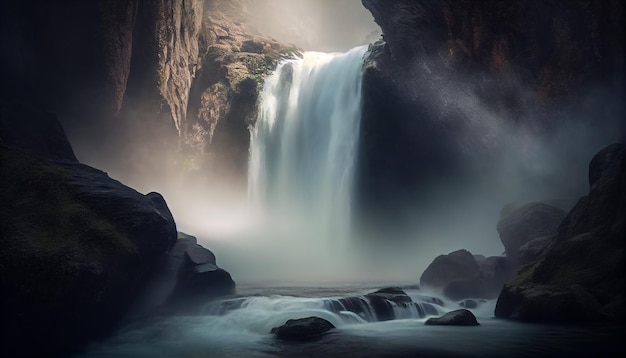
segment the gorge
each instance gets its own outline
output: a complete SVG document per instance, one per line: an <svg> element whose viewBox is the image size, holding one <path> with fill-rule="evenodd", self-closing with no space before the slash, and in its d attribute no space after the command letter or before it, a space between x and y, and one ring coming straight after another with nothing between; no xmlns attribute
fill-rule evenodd
<svg viewBox="0 0 626 358"><path fill-rule="evenodd" d="M624 121L623 6L619 1L548 2L376 0L132 0L83 2L34 0L2 3L2 117L0 121L1 186L0 301L2 316L0 355L65 357L278 356L488 356L619 355L625 348L619 337L624 325L623 238L626 233L626 129Z"/></svg>

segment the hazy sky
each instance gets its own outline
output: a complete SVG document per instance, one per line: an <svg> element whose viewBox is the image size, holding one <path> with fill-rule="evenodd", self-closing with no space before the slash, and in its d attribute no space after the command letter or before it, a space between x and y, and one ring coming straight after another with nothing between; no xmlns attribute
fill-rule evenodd
<svg viewBox="0 0 626 358"><path fill-rule="evenodd" d="M343 52L351 48L377 40L380 36L381 31L370 13L362 5L360 0L269 0L265 1L253 0L242 0L250 26L262 34L273 37L282 42L292 43L306 50L330 52Z"/></svg>

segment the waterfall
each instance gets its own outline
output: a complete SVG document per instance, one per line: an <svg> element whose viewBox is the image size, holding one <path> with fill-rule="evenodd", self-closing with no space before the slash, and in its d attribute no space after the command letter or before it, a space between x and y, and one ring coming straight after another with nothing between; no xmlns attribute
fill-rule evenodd
<svg viewBox="0 0 626 358"><path fill-rule="evenodd" d="M332 237L346 237L348 233L361 110L362 59L367 47L362 46L341 54L333 53L306 52L300 59L287 60L279 65L274 74L267 78L262 92L258 119L251 137L249 172L249 196L256 208L275 222L288 222L301 228L314 229L317 236Z"/></svg>

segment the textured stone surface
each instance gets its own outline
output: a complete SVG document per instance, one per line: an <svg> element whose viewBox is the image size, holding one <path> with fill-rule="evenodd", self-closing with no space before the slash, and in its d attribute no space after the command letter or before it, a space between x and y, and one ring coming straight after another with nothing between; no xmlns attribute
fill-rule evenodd
<svg viewBox="0 0 626 358"><path fill-rule="evenodd" d="M433 261L426 269L420 277L420 287L442 288L451 282L456 280L475 277L479 272L479 268L472 254L465 250L458 250L445 255L441 255L434 259Z"/></svg>
<svg viewBox="0 0 626 358"><path fill-rule="evenodd" d="M542 238L546 238L550 239L556 235L558 227L566 216L567 213L561 209L543 203L535 202L522 205L510 204L506 206L502 209L497 227L501 242L505 248L507 256L514 262L518 261L520 247L534 239Z"/></svg>
<svg viewBox="0 0 626 358"><path fill-rule="evenodd" d="M453 311L449 312L439 317L433 317L426 320L425 325L434 325L471 326L475 326L479 325L475 317L469 310L465 309L460 309Z"/></svg>
<svg viewBox="0 0 626 358"><path fill-rule="evenodd" d="M277 339L289 341L308 341L316 339L330 330L336 328L333 324L326 320L318 317L309 317L305 318L288 320L283 326L273 328L271 331L275 335Z"/></svg>
<svg viewBox="0 0 626 358"><path fill-rule="evenodd" d="M498 299L495 312L496 316L535 322L554 322L621 321L624 316L624 284L622 268L625 264L623 239L626 235L626 162L624 143L609 146L598 153L592 160L590 166L591 189L588 195L581 198L560 225L556 238L536 264L527 266L514 281L504 287ZM603 163L601 173L596 177L597 163Z"/></svg>
<svg viewBox="0 0 626 358"><path fill-rule="evenodd" d="M111 332L140 294L144 281L176 239L176 228L173 218L162 197L156 193L144 195L111 178L105 173L77 162L60 126L51 115L4 111L0 121L0 152L2 159L0 214L4 220L0 228L0 261L2 268L0 283L3 292L0 302L2 332L0 350L3 356L58 356L83 347L88 341ZM6 131L23 116L28 119L29 128L36 134L46 130L47 136L29 135L17 136L21 131Z"/></svg>

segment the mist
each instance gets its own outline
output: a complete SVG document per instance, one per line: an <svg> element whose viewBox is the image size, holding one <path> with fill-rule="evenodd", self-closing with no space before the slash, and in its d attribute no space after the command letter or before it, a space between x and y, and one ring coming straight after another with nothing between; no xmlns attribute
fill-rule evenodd
<svg viewBox="0 0 626 358"><path fill-rule="evenodd" d="M453 111L465 128L446 140L452 140L472 174L447 180L445 185L435 185L427 189L428 196L405 196L407 211L401 214L412 224L401 232L383 229L375 233L364 232L357 226L350 237L335 237L286 213L277 221L249 209L247 178L234 177L218 170L188 173L184 166L186 158L174 149L176 139L159 138L162 132L145 128L140 113L131 127L116 131L97 148L80 127L69 128L68 134L80 161L106 171L114 178L144 193L155 191L162 193L174 216L179 230L198 237L198 241L216 254L219 265L229 271L239 284L268 282L281 284L315 282L417 282L420 275L436 256L460 249L487 256L502 254L504 250L496 230L500 209L510 202L546 201L567 210L587 191L587 165L595 153L606 145L624 139L622 92L614 92L602 87L588 89L581 102L564 104L549 114L540 112L540 99L533 97L531 90L515 83L513 75L513 85L524 100L521 112L485 103L479 93L498 90L493 81L462 78L446 82L414 82L405 84L408 102L425 92L432 100L432 111ZM251 0L244 2L248 25L258 32L312 51L342 52L378 39L381 31L358 0L276 0L263 2ZM547 119L554 125L549 130L537 129L535 125ZM392 235L402 235L404 240L395 240ZM435 79L442 74L432 73Z"/></svg>
<svg viewBox="0 0 626 358"><path fill-rule="evenodd" d="M246 19L252 30L264 35L273 37L282 42L291 43L307 51L334 52L344 52L354 47L372 42L380 38L381 31L371 15L362 5L360 0L271 0L265 1L243 0L244 10Z"/></svg>

